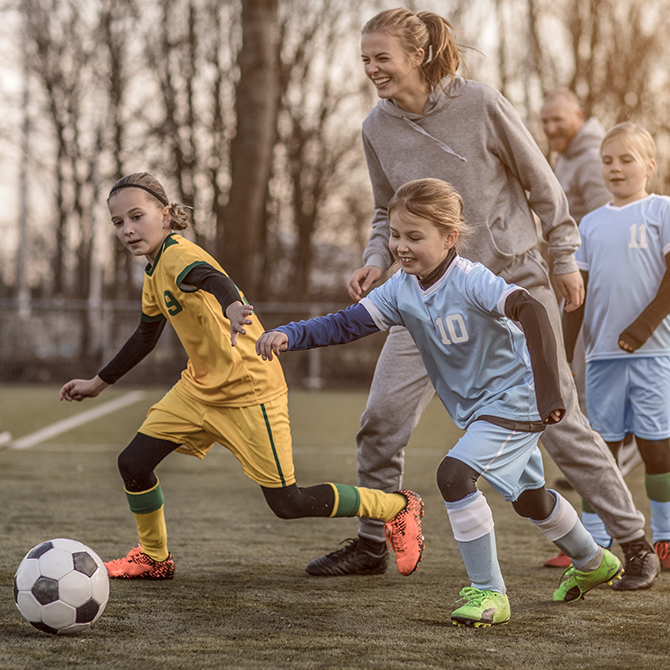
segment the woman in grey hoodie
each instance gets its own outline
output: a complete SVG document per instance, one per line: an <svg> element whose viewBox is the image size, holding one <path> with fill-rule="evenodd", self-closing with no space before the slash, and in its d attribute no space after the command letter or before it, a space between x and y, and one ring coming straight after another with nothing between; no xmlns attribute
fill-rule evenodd
<svg viewBox="0 0 670 670"><path fill-rule="evenodd" d="M512 105L496 89L455 75L461 60L450 23L436 14L398 9L379 12L363 27L361 49L366 72L381 99L363 123L363 141L373 189L375 212L362 267L354 272L347 288L355 301L391 266L387 205L397 188L410 180L431 177L449 182L464 200L464 215L472 229L465 257L481 263L507 281L524 287L547 308L557 342L562 393L568 409L562 422L546 430L541 441L576 490L602 518L612 536L620 542L626 558L624 578L616 584L617 591L650 588L660 570L658 560L644 536L644 517L637 509L607 446L581 413L570 369L565 358L559 312L546 265L537 249L538 233L533 214L539 218L544 239L554 260L554 279L566 301L566 310L576 309L584 300L583 284L572 254L581 244L576 224L569 214L566 197L552 170ZM379 358L366 409L357 435L359 485L391 491L401 488L405 445L434 391L418 352L407 330L401 327L393 327ZM314 576L384 573L388 560L382 524L362 518L358 538L344 548L312 561L305 569Z"/></svg>

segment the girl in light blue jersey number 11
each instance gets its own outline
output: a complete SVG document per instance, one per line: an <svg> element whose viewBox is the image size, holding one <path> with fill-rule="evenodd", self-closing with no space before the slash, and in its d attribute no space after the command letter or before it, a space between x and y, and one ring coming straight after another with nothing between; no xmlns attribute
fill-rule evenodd
<svg viewBox="0 0 670 670"><path fill-rule="evenodd" d="M479 627L508 622L511 613L497 557L492 511L476 483L480 476L512 503L516 512L528 519L574 561L553 596L554 602L578 600L587 591L621 575L620 560L594 542L569 503L557 492L544 489L544 476L538 440L545 426L560 421L565 411L560 392L555 345L545 308L522 288L510 285L484 267L458 256L457 247L467 231L462 216L462 199L446 181L420 178L399 188L389 203L390 249L401 268L394 276L355 305L335 314L283 326L263 334L257 341L256 352L266 360L284 350L297 350L348 342L395 325L406 326L415 341L433 385L455 424L466 432L438 466L437 481L471 584L461 591L462 605L451 614L453 624Z"/></svg>
<svg viewBox="0 0 670 670"><path fill-rule="evenodd" d="M621 123L607 133L601 145L602 176L614 200L583 218L580 228L582 243L575 256L588 290L584 307L564 317L567 355L571 359L577 334L583 318L586 367L586 400L590 423L602 436L616 457L626 433L634 434L646 470L645 484L652 511L651 527L654 545L663 569L670 568L670 198L648 193L647 182L655 168L653 139L647 131L631 123ZM595 537L608 536L597 514L589 514L584 520Z"/></svg>

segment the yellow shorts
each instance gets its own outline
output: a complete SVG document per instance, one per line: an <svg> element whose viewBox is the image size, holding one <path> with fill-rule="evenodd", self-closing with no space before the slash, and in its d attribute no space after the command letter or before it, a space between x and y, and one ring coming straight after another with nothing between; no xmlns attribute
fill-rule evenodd
<svg viewBox="0 0 670 670"><path fill-rule="evenodd" d="M161 400L150 408L147 417L139 429L142 434L180 444L177 451L203 458L216 441L231 451L242 465L245 475L253 481L268 488L281 488L295 483L290 426L286 393L266 403L247 407L220 407L208 405L193 399L180 390L178 382Z"/></svg>

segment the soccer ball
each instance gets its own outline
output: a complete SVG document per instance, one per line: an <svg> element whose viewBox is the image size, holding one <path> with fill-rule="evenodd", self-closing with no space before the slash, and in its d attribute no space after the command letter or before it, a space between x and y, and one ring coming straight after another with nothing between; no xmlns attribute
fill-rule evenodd
<svg viewBox="0 0 670 670"><path fill-rule="evenodd" d="M20 564L14 578L14 594L17 607L27 621L40 630L54 634L68 634L80 632L91 627L103 613L109 598L109 577L103 562L97 554L87 546L75 540L59 538L41 543L29 551Z"/></svg>

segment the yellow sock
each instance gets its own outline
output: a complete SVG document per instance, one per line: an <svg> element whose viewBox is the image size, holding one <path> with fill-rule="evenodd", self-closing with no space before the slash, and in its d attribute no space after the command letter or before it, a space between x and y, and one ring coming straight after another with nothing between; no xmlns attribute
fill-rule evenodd
<svg viewBox="0 0 670 670"><path fill-rule="evenodd" d="M329 483L334 492L334 501L333 510L329 517L360 516L382 520L386 522L391 520L405 507L407 502L404 496L398 493L387 493L377 490L347 485Z"/></svg>
<svg viewBox="0 0 670 670"><path fill-rule="evenodd" d="M364 488L359 488L360 501L360 507L357 516L379 519L385 522L389 521L405 508L407 501L403 495L398 493L386 493L379 490Z"/></svg>
<svg viewBox="0 0 670 670"><path fill-rule="evenodd" d="M167 547L167 533L164 512L164 499L160 484L158 481L155 486L146 491L136 492L125 491L130 509L136 520L140 545L143 552L156 561L163 561L167 559L169 554Z"/></svg>
<svg viewBox="0 0 670 670"><path fill-rule="evenodd" d="M143 552L156 561L163 561L167 559L169 554L167 547L167 533L163 505L159 509L149 513L143 514L134 513L138 531L139 541Z"/></svg>

